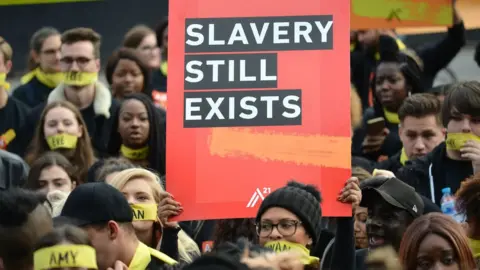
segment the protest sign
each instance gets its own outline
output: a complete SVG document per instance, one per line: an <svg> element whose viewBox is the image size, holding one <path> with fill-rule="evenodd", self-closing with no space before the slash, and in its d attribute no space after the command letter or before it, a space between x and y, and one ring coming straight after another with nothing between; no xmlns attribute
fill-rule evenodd
<svg viewBox="0 0 480 270"><path fill-rule="evenodd" d="M351 0L351 26L352 30L361 29L370 29L385 28L390 29L400 27L438 26L448 26L453 24L453 9L452 0L367 0Z"/></svg>
<svg viewBox="0 0 480 270"><path fill-rule="evenodd" d="M351 207L335 200L350 174L350 131L349 18L349 0L330 1L304 0L279 3L273 0L261 0L229 1L226 9L224 0L170 0L169 21L169 61L167 131L167 188L184 207L184 211L177 220L253 217L265 196L274 190L285 185L291 179L317 185L324 199L322 207L325 216L351 216Z"/></svg>

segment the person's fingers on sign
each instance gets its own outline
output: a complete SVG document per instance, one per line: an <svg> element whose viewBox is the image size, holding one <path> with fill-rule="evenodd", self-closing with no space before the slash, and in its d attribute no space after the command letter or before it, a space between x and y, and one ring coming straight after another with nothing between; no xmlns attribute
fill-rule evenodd
<svg viewBox="0 0 480 270"><path fill-rule="evenodd" d="M381 134L373 136L371 135L366 135L366 136L362 144L364 154L365 153L369 153L379 151L382 146L386 138L386 137L390 132L386 127Z"/></svg>
<svg viewBox="0 0 480 270"><path fill-rule="evenodd" d="M183 208L180 203L174 200L172 195L167 192L163 192L161 196L160 202L158 206L158 215L159 219L165 227L166 226L176 226L176 222L168 222L168 218L179 215L183 212Z"/></svg>
<svg viewBox="0 0 480 270"><path fill-rule="evenodd" d="M352 204L352 206L353 212L360 203L362 198L362 194L359 185L359 179L356 177L352 177L347 180L343 189L341 190L337 200L341 202L346 203Z"/></svg>

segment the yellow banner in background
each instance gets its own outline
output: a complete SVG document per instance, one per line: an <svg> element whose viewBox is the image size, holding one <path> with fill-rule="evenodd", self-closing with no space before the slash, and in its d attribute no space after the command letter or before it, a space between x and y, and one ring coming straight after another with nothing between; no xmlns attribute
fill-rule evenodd
<svg viewBox="0 0 480 270"><path fill-rule="evenodd" d="M42 4L50 4L63 3L82 2L86 2L103 1L101 0L0 0L0 6L19 5L23 5Z"/></svg>
<svg viewBox="0 0 480 270"><path fill-rule="evenodd" d="M453 7L452 0L351 0L351 29L358 29L387 28L429 26L445 26L452 25L453 21Z"/></svg>

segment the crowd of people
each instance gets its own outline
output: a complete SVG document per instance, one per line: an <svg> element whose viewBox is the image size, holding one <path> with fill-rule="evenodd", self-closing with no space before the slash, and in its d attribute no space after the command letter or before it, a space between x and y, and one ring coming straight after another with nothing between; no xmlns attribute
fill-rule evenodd
<svg viewBox="0 0 480 270"><path fill-rule="evenodd" d="M100 62L101 36L91 28L73 28L61 33L53 27L42 27L31 36L27 71L21 80L21 85L13 89L8 82L14 48L0 36L0 270L93 269L133 269L272 269L277 270L318 269L342 270L385 269L480 269L480 82L470 81L432 87L434 79L466 44L466 32L462 19L455 10L454 23L440 41L417 48L410 48L392 31L370 29L351 32L351 80L352 174L350 179L335 179L345 183L336 200L352 207L352 217L323 217L321 190L293 179L285 179L285 186L270 193L262 202L254 218L173 222L170 218L183 214L183 206L166 189L165 171L168 52L168 20L163 20L155 29L139 24L127 32L119 49L113 52L104 67ZM108 86L98 78L103 69ZM475 58L480 63L480 45Z"/></svg>

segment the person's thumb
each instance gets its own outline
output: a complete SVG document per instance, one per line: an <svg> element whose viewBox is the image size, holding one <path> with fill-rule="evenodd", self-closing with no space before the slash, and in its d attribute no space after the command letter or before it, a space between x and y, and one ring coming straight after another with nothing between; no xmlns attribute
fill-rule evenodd
<svg viewBox="0 0 480 270"><path fill-rule="evenodd" d="M128 270L128 266L126 265L122 262L117 260L115 263L114 268L109 267L107 270Z"/></svg>

